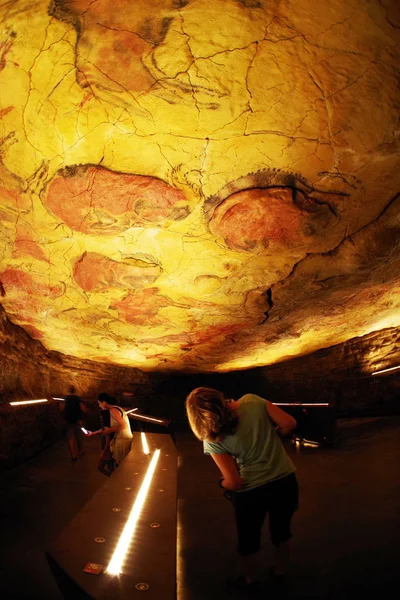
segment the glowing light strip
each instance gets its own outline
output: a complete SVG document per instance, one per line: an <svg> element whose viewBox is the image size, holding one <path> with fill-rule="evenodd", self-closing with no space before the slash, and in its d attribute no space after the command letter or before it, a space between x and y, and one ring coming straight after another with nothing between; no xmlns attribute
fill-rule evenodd
<svg viewBox="0 0 400 600"><path fill-rule="evenodd" d="M51 399L55 400L65 402L65 398L54 397Z"/></svg>
<svg viewBox="0 0 400 600"><path fill-rule="evenodd" d="M107 569L108 573L116 575L120 573L128 549L134 534L135 528L145 501L160 454L160 450L158 448L154 454L138 494L134 503L132 509L119 540Z"/></svg>
<svg viewBox="0 0 400 600"><path fill-rule="evenodd" d="M320 445L320 443L314 441L303 439L302 442L303 445L307 447L319 447Z"/></svg>
<svg viewBox="0 0 400 600"><path fill-rule="evenodd" d="M301 445L305 446L306 447L320 447L320 443L318 442L313 441L304 439L302 438L297 438L295 439L296 447L298 447Z"/></svg>
<svg viewBox="0 0 400 600"><path fill-rule="evenodd" d="M330 404L328 403L272 403L278 406L305 406L309 407L318 406L330 406Z"/></svg>
<svg viewBox="0 0 400 600"><path fill-rule="evenodd" d="M13 406L26 405L32 404L47 403L48 401L48 399L36 399L38 400L34 400L20 401L10 402L9 404Z"/></svg>
<svg viewBox="0 0 400 600"><path fill-rule="evenodd" d="M382 373L391 371L400 369L400 365L393 367L377 371L372 373L372 375L376 375Z"/></svg>
<svg viewBox="0 0 400 600"><path fill-rule="evenodd" d="M138 408L134 408L128 411L126 411L126 414L129 414L138 410Z"/></svg>
<svg viewBox="0 0 400 600"><path fill-rule="evenodd" d="M154 422L162 423L166 423L166 421L164 420L151 417L150 417L143 415L137 413L135 416L142 418L142 419Z"/></svg>
<svg viewBox="0 0 400 600"><path fill-rule="evenodd" d="M320 446L320 444L314 442L310 442L304 441L303 444L305 447L311 447L316 448Z"/></svg>
<svg viewBox="0 0 400 600"><path fill-rule="evenodd" d="M146 436L144 432L141 432L142 445L144 454L148 455L150 452Z"/></svg>

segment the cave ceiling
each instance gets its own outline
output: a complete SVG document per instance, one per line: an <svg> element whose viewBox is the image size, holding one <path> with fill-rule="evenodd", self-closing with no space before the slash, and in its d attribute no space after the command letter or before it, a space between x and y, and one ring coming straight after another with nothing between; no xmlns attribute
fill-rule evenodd
<svg viewBox="0 0 400 600"><path fill-rule="evenodd" d="M10 320L50 350L85 359L152 370L226 371L270 364L400 324L400 130L399 125L400 13L398 0L153 0L18 0L0 2L2 21L0 52L0 300Z"/></svg>

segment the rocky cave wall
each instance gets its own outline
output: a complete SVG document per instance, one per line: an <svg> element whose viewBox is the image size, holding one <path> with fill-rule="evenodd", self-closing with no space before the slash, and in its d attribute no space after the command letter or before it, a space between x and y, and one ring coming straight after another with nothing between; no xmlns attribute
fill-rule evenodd
<svg viewBox="0 0 400 600"><path fill-rule="evenodd" d="M140 405L154 414L171 418L181 423L185 423L184 402L186 394L194 387L202 385L214 386L235 397L250 391L278 402L334 402L339 416L366 416L399 413L400 376L399 371L377 376L370 375L373 371L400 364L400 328L391 328L301 357L266 367L234 372L227 374L177 374L145 373L137 369L131 369L76 359L59 353L46 351L39 342L31 339L23 329L10 323L3 310L0 314L0 366L1 370L0 391L0 417L1 427L0 450L0 466L11 466L28 458L46 446L61 438L63 434L63 423L59 405L11 408L8 401L54 396L66 394L71 382L85 399L94 401L99 391L107 391L121 397L124 391L133 393Z"/></svg>
<svg viewBox="0 0 400 600"><path fill-rule="evenodd" d="M156 388L155 398L159 401L164 394L164 400L169 402L169 411L173 410L173 398L178 398L177 419L182 411L182 400L190 390L198 386L208 386L220 388L227 395L237 398L244 393L251 392L256 393L274 402L296 402L329 403L335 406L338 417L356 417L398 414L400 410L400 370L374 376L372 372L400 365L400 328L389 328L303 356L269 366L224 374L181 375L162 382L162 386Z"/></svg>
<svg viewBox="0 0 400 600"><path fill-rule="evenodd" d="M229 372L268 365L389 327L400 327L400 155L399 116L400 13L398 0L181 0L97 0L16 0L1 3L0 65L0 301L10 319L46 348L80 358L154 372Z"/></svg>
<svg viewBox="0 0 400 600"><path fill-rule="evenodd" d="M104 391L118 394L124 391L134 391L140 387L140 394L147 395L151 389L151 377L139 369L120 367L87 360L81 360L60 353L45 350L39 342L30 338L23 329L10 323L1 307L0 310L0 362L2 373L2 378L0 382L0 394L9 401L60 395L67 393L69 385L73 384L76 388L78 393L85 397L96 397L100 391Z"/></svg>
<svg viewBox="0 0 400 600"><path fill-rule="evenodd" d="M400 328L389 328L319 351L303 357L298 357L287 362L256 370L258 374L255 379L261 381L261 387L271 393L273 401L280 397L280 401L325 402L335 403L338 416L367 416L399 413L400 372L396 371L374 376L372 372L400 364Z"/></svg>
<svg viewBox="0 0 400 600"><path fill-rule="evenodd" d="M0 463L0 468L12 466L32 456L39 451L62 437L64 433L64 426L60 404L13 407L9 406L9 401L45 398L53 396L65 395L72 383L83 398L94 401L100 391L110 392L119 396L124 392L136 393L144 403L152 393L152 384L149 375L137 369L131 369L76 359L57 352L47 352L38 341L34 340L21 328L10 323L1 307L0 309Z"/></svg>

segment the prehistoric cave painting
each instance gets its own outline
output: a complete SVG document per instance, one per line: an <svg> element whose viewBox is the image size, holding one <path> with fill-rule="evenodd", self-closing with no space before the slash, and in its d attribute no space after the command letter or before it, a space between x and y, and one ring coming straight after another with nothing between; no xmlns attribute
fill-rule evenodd
<svg viewBox="0 0 400 600"><path fill-rule="evenodd" d="M56 299L64 293L65 285L47 285L37 278L30 274L20 270L12 268L8 268L4 272L0 273L0 279L7 295L12 295L17 296L22 293L27 295Z"/></svg>
<svg viewBox="0 0 400 600"><path fill-rule="evenodd" d="M50 260L40 244L34 239L34 235L30 227L18 224L16 230L14 246L12 254L14 258L30 256L38 260L50 263Z"/></svg>
<svg viewBox="0 0 400 600"><path fill-rule="evenodd" d="M23 193L23 185L9 170L2 165L0 160L0 209L5 218L10 220L21 214L27 213L31 207L31 202L28 196ZM4 216L8 213L8 217Z"/></svg>
<svg viewBox="0 0 400 600"><path fill-rule="evenodd" d="M239 29L245 15L248 21L252 21L251 10L255 7L235 4L234 14L226 13L219 3L195 2L188 0L120 0L114 2L107 0L54 0L50 3L49 14L54 18L74 26L78 35L75 48L76 80L79 86L89 91L84 101L100 96L113 104L140 107L133 99L142 94L150 94L161 98L170 105L191 104L195 96L196 105L213 110L219 109L221 98L230 99L231 86L220 77L221 64L233 61L234 57L224 53L224 43L218 37L227 38L224 29ZM213 31L204 36L198 21L213 25ZM205 54L201 51L199 56L192 50L204 44L206 38L210 48ZM209 55L213 56L216 52L220 53L217 62L203 60ZM200 12L200 18L190 10L192 4L198 5L194 9ZM170 60L170 40L172 40L174 60ZM185 21L190 23L192 31L188 33L185 26ZM233 42L232 51L237 46Z"/></svg>
<svg viewBox="0 0 400 600"><path fill-rule="evenodd" d="M41 339L46 348L96 360L112 361L145 369L191 367L209 371L251 367L272 362L362 335L383 324L398 325L398 215L391 222L381 218L400 188L398 118L400 53L397 0L320 0L218 0L154 0L21 0L2 4L3 29L0 33L0 155L0 300L11 319ZM367 291L374 288L382 292L381 300Z"/></svg>
<svg viewBox="0 0 400 600"><path fill-rule="evenodd" d="M153 283L159 276L162 268L158 265L152 265L141 260L131 260L130 263L124 262L118 262L96 253L85 253L74 265L74 279L79 286L84 290L90 292L107 291L111 288L119 288L134 289L141 288Z"/></svg>
<svg viewBox="0 0 400 600"><path fill-rule="evenodd" d="M150 327L165 324L170 320L164 314L162 317L158 315L160 309L171 307L182 310L187 317L193 320L192 311L207 311L207 315L212 311L217 319L221 309L215 303L184 296L181 296L180 301L174 301L169 297L161 293L157 286L145 289L136 291L127 295L124 299L113 303L111 307L118 310L119 318L128 323L133 323L136 325L146 325ZM176 326L182 329L182 324L177 322Z"/></svg>
<svg viewBox="0 0 400 600"><path fill-rule="evenodd" d="M238 323L234 324L224 325L215 325L189 333L189 341L180 347L184 350L188 350L193 347L214 345L218 339L218 346L229 336L234 334L242 329L242 325Z"/></svg>
<svg viewBox="0 0 400 600"><path fill-rule="evenodd" d="M8 313L16 316L19 321L32 337L39 339L43 337L46 329L46 321L48 313L52 308L56 299L63 295L65 286L61 285L46 285L40 279L18 269L8 268L0 274L0 286L2 290L2 294L9 308Z"/></svg>
<svg viewBox="0 0 400 600"><path fill-rule="evenodd" d="M5 67L7 59L7 56L11 49L13 45L15 36L15 33L12 32L9 36L7 40L1 43L0 44L0 71L2 71Z"/></svg>
<svg viewBox="0 0 400 600"><path fill-rule="evenodd" d="M0 110L0 120L5 116L11 111L14 109L14 106L8 106L3 109Z"/></svg>
<svg viewBox="0 0 400 600"><path fill-rule="evenodd" d="M185 352L189 352L196 347L220 346L227 337L234 334L242 329L241 324L230 324L228 325L222 325L208 326L207 328L189 332L184 332L152 338L145 338L141 340L141 344L150 344L161 347L177 346Z"/></svg>
<svg viewBox="0 0 400 600"><path fill-rule="evenodd" d="M293 190L283 188L272 188L267 190L257 189L247 190L233 195L217 207L210 222L210 228L213 233L223 237L228 247L232 249L259 251L268 247L271 243L275 245L296 246L304 245L307 237L313 236L316 227L312 227L312 216L298 208L293 201ZM328 224L331 216L328 210L323 210L323 218L318 214L320 224L323 230Z"/></svg>
<svg viewBox="0 0 400 600"><path fill-rule="evenodd" d="M18 293L14 294L7 283L4 290L4 299L7 300L11 299L11 304L8 304L8 315L11 315L13 319L17 318L19 323L25 328L25 324L30 323L28 324L34 325L37 330L41 325L45 331L45 325L43 322L43 316L47 314L47 310L51 307L51 299L42 297L42 298L31 295L23 289L19 288Z"/></svg>
<svg viewBox="0 0 400 600"><path fill-rule="evenodd" d="M269 247L295 248L304 252L312 250L321 251L320 244L325 242L327 234L332 238L333 228L338 241L345 232L345 225L340 223L340 214L344 209L344 202L356 185L350 186L346 180L328 192L314 189L298 174L273 170L249 174L237 181L230 182L217 194L205 201L204 210L212 233L223 238L227 246L232 249L260 252Z"/></svg>
<svg viewBox="0 0 400 600"><path fill-rule="evenodd" d="M152 326L161 324L166 320L157 316L160 309L171 305L171 300L165 296L161 295L158 288L149 288L142 291L133 292L120 301L114 302L111 307L117 310L120 318L126 322L138 325L145 325Z"/></svg>
<svg viewBox="0 0 400 600"><path fill-rule="evenodd" d="M163 42L178 9L187 3L185 0L125 0L115 0L111 2L104 0L52 0L48 12L57 19L73 24L78 34L76 50L77 81L83 88L92 86L115 92L125 91L134 92L147 91L155 84L155 79L145 62L146 57L159 45Z"/></svg>
<svg viewBox="0 0 400 600"><path fill-rule="evenodd" d="M14 232L16 223L18 219L18 204L20 203L21 197L18 191L9 188L5 186L1 177L0 182L0 227L1 237L4 242L3 247L0 252L0 256L3 256L3 253L8 250L13 243Z"/></svg>
<svg viewBox="0 0 400 600"><path fill-rule="evenodd" d="M66 168L61 171L53 178L43 199L44 205L54 214L74 230L89 234L106 234L113 235L120 233L133 226L161 226L168 221L180 220L188 215L188 207L184 194L157 178L114 172L99 166L86 165Z"/></svg>

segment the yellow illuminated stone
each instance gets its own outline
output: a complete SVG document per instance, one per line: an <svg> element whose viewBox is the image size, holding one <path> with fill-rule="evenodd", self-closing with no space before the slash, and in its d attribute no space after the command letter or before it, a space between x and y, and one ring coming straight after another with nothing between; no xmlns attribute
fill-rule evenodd
<svg viewBox="0 0 400 600"><path fill-rule="evenodd" d="M47 348L83 358L152 370L224 371L268 364L400 323L399 296L399 108L400 20L397 0L282 1L136 0L17 0L0 7L3 25L0 42L0 241L1 302L9 317Z"/></svg>

